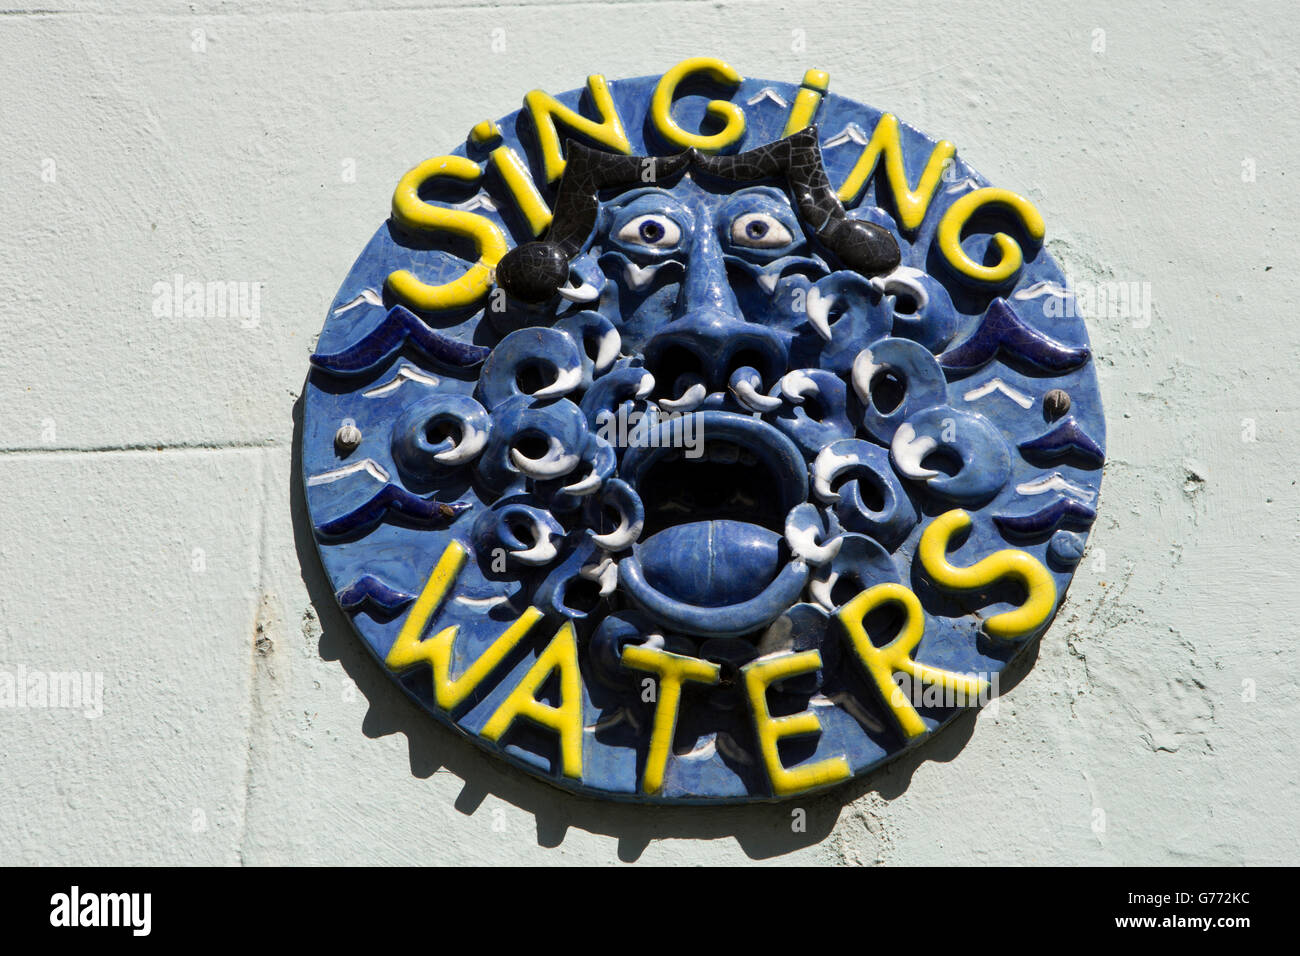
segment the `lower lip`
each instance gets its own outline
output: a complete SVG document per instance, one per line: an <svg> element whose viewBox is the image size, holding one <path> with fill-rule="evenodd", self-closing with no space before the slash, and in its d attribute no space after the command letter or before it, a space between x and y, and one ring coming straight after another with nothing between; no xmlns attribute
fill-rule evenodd
<svg viewBox="0 0 1300 956"><path fill-rule="evenodd" d="M720 637L742 636L764 627L798 601L808 577L808 567L801 561L787 562L756 595L733 603L709 606L679 600L651 584L636 553L619 562L619 578L624 591L636 605L667 628L684 633ZM783 513L808 499L807 467L800 452L787 437L761 420L730 412L706 411L693 413L692 432L704 441L726 441L751 450L778 480L773 492L780 497L780 508ZM635 487L657 461L675 450L669 440L629 449L621 469L624 479ZM659 424L660 438L671 439L674 419ZM714 548L712 535L705 535L705 547ZM718 551L725 553L726 543Z"/></svg>
<svg viewBox="0 0 1300 956"><path fill-rule="evenodd" d="M808 577L808 566L800 560L789 563L761 593L747 601L719 607L702 607L673 599L648 583L638 558L631 556L619 562L619 580L631 600L646 613L669 629L686 634L717 637L739 637L764 627L798 601Z"/></svg>

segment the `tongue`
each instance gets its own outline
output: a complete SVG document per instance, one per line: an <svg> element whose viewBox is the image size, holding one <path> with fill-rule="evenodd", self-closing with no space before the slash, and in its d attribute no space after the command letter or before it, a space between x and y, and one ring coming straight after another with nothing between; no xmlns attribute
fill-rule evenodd
<svg viewBox="0 0 1300 956"><path fill-rule="evenodd" d="M711 520L675 525L643 540L636 548L648 584L674 599L704 607L719 607L739 603L755 597L774 579L784 564L780 535L759 525L733 520Z"/></svg>

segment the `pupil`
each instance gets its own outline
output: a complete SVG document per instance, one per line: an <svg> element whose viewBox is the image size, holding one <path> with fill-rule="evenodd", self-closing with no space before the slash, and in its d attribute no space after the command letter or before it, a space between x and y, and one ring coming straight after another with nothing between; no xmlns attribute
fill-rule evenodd
<svg viewBox="0 0 1300 956"><path fill-rule="evenodd" d="M764 222L755 220L746 224L746 233L749 238L754 239L760 239L764 237L769 230L768 224Z"/></svg>
<svg viewBox="0 0 1300 956"><path fill-rule="evenodd" d="M642 239L648 242L656 242L662 239L665 234L665 230L662 224L652 220L641 223L639 231Z"/></svg>

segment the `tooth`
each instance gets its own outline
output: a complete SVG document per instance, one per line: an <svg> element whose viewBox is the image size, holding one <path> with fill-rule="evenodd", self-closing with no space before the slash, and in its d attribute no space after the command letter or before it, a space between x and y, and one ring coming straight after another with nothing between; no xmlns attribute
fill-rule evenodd
<svg viewBox="0 0 1300 956"><path fill-rule="evenodd" d="M839 501L840 494L831 489L831 483L840 472L859 463L858 457L852 454L837 455L828 447L820 452L814 462L814 493L822 500L829 503Z"/></svg>
<svg viewBox="0 0 1300 956"><path fill-rule="evenodd" d="M761 287L770 294L774 291L776 285L780 277L779 272L764 272L757 275L757 280Z"/></svg>
<svg viewBox="0 0 1300 956"><path fill-rule="evenodd" d="M840 550L843 543L843 537L839 534L823 545L816 544L817 531L814 527L799 528L790 521L785 528L785 537L793 553L811 564L821 565L833 560Z"/></svg>
<svg viewBox="0 0 1300 956"><path fill-rule="evenodd" d="M918 284L904 281L892 283L888 286L888 292L897 298L899 291L903 291L914 300L916 307L915 311L920 312L928 305L928 294L924 288Z"/></svg>
<svg viewBox="0 0 1300 956"><path fill-rule="evenodd" d="M897 295L899 291L905 292L916 301L918 312L928 304L928 293L918 280L926 274L922 270L900 265L892 272L887 275L870 279L870 284L883 295Z"/></svg>
<svg viewBox="0 0 1300 956"><path fill-rule="evenodd" d="M643 529L643 521L629 524L627 516L620 511L620 525L614 531L599 535L593 535L593 541L601 548L608 551L616 551L628 547L636 541Z"/></svg>
<svg viewBox="0 0 1300 956"><path fill-rule="evenodd" d="M636 390L634 398L639 399L643 399L651 393L655 385L655 380L653 375L646 371L642 376Z"/></svg>
<svg viewBox="0 0 1300 956"><path fill-rule="evenodd" d="M513 553L514 558L521 563L534 566L548 563L555 557L557 552L555 546L550 544L549 535L531 548Z"/></svg>
<svg viewBox="0 0 1300 956"><path fill-rule="evenodd" d="M593 361L593 369L596 374L601 374L617 359L621 346L621 337L616 329L611 328L601 336L597 350L597 354Z"/></svg>
<svg viewBox="0 0 1300 956"><path fill-rule="evenodd" d="M511 460L519 471L535 479L547 479L559 477L573 470L580 461L578 454L564 454L563 446L558 438L551 437L549 450L542 457L534 459L524 455L516 448L512 448L510 454Z"/></svg>
<svg viewBox="0 0 1300 956"><path fill-rule="evenodd" d="M875 365L870 349L862 349L854 359L851 375L854 389L861 401L866 405L871 406L870 384L872 379L881 366Z"/></svg>
<svg viewBox="0 0 1300 956"><path fill-rule="evenodd" d="M781 401L778 397L764 395L756 389L754 385L747 380L742 379L733 386L733 390L742 404L755 411L762 412L770 412L780 407Z"/></svg>
<svg viewBox="0 0 1300 956"><path fill-rule="evenodd" d="M676 412L685 412L693 410L704 401L707 396L707 392L703 383L696 383L689 387L683 395L677 399L668 399L660 400L658 404L663 407Z"/></svg>
<svg viewBox="0 0 1300 956"><path fill-rule="evenodd" d="M783 395L795 404L801 403L808 394L818 395L819 391L815 382L803 370L796 370L788 373L781 379L781 390Z"/></svg>
<svg viewBox="0 0 1300 956"><path fill-rule="evenodd" d="M540 399L555 397L566 394L578 386L581 380L581 367L575 367L570 369L563 369L558 371L556 380L551 384L532 393L532 397Z"/></svg>
<svg viewBox="0 0 1300 956"><path fill-rule="evenodd" d="M829 312L837 298L832 294L823 295L817 288L813 287L808 290L805 301L806 311L809 321L824 340L831 341L832 333L829 323Z"/></svg>
<svg viewBox="0 0 1300 956"><path fill-rule="evenodd" d="M824 577L814 578L809 585L810 594L818 604L822 606L827 612L834 612L835 608L832 596L832 590L839 577L839 573L832 571Z"/></svg>
<svg viewBox="0 0 1300 956"><path fill-rule="evenodd" d="M904 422L897 430L891 444L891 454L897 469L907 477L914 479L926 479L936 476L939 472L921 467L921 461L939 444L935 438L928 436L917 436L912 425Z"/></svg>
<svg viewBox="0 0 1300 956"><path fill-rule="evenodd" d="M557 293L562 297L572 302L579 303L588 303L596 300L599 296L599 289L586 282L579 286L574 286L567 284L558 288Z"/></svg>
<svg viewBox="0 0 1300 956"><path fill-rule="evenodd" d="M462 422L461 427L462 432L460 440L447 450L433 456L435 460L444 464L462 464L474 458L483 448L487 439L487 433Z"/></svg>
<svg viewBox="0 0 1300 956"><path fill-rule="evenodd" d="M442 449L434 455L436 460L443 460L442 455L453 453L456 447L456 443L454 439L448 437L443 439L436 444L429 447L433 450Z"/></svg>
<svg viewBox="0 0 1300 956"><path fill-rule="evenodd" d="M624 279L632 290L639 291L648 285L653 279L656 272L661 268L663 264L658 264L642 267L628 261L625 268Z"/></svg>
<svg viewBox="0 0 1300 956"><path fill-rule="evenodd" d="M618 577L617 564L606 555L598 564L584 566L579 572L580 576L588 580L599 582L600 587L599 593L601 597L606 597L616 589Z"/></svg>
<svg viewBox="0 0 1300 956"><path fill-rule="evenodd" d="M579 481L563 487L561 490L565 493L576 496L585 496L593 493L601 488L602 482L601 476L593 469L590 474Z"/></svg>
<svg viewBox="0 0 1300 956"><path fill-rule="evenodd" d="M533 533L536 543L530 548L513 552L514 558L521 563L529 565L541 565L549 562L557 555L557 550L551 542L551 532L541 521L535 519L533 523L534 528Z"/></svg>

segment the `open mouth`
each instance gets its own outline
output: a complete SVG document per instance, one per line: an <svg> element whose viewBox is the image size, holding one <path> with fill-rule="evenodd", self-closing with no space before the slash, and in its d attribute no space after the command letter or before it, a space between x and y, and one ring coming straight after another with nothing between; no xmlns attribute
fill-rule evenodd
<svg viewBox="0 0 1300 956"><path fill-rule="evenodd" d="M793 562L783 534L786 516L792 508L808 499L807 466L793 442L761 420L729 412L707 411L662 421L644 445L629 449L620 472L637 491L645 507L645 528L632 556L620 562L620 579L634 602L663 625L681 633L717 636L739 636L767 625L796 600L808 573L802 562Z"/></svg>
<svg viewBox="0 0 1300 956"><path fill-rule="evenodd" d="M646 539L673 526L694 522L721 521L748 522L779 533L782 529L785 515L781 508L780 477L750 449L725 440L704 438L699 447L692 449L675 448L649 466L638 486L645 507L646 521L642 537Z"/></svg>

